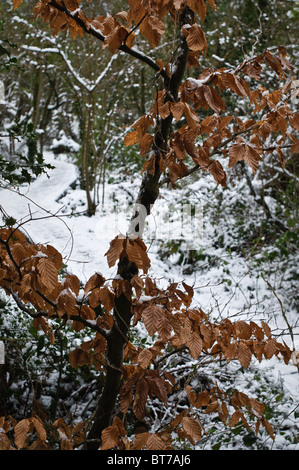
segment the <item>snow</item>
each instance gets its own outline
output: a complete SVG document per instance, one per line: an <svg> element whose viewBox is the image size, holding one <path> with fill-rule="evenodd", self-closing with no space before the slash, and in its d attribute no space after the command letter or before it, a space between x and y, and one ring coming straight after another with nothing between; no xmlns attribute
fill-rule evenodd
<svg viewBox="0 0 299 470"><path fill-rule="evenodd" d="M50 151L44 151L45 161L56 167L48 172L49 176L41 175L30 184L22 186L19 191L15 190L0 189L0 202L7 214L21 222L26 222L22 227L35 243L48 244L52 245L62 253L68 271L77 275L82 282L86 282L90 276L97 272L110 279L116 277L116 268L109 269L105 256L111 240L117 235L125 232L134 202L127 194L135 195L141 181L138 176L119 183L117 176L112 184L105 184L105 203L99 206L94 217L86 217L85 192L78 188L70 191L70 186L78 177L77 169L70 159L64 154L56 156ZM211 248L211 258L206 258L195 272L188 273L185 266L173 264L179 255L175 253L162 259L159 252L161 240L152 239L148 245L151 262L150 275L167 286L168 281L183 281L194 287L194 302L202 308L207 314L212 313L218 319L228 317L232 319L252 319L257 322L264 319L276 330L287 330L278 301L273 295L262 277L257 277L245 258L220 249ZM283 381L286 390L295 403L299 402L299 384L296 366L291 362L287 365L274 358L256 366L268 371L274 381ZM207 205L209 195L205 193L209 185L206 178L193 180L188 187L188 202ZM181 201L181 192L163 189L157 206L162 212L169 207L167 201ZM199 244L208 251L214 231L213 223L203 214L205 219L204 228ZM274 266L271 284L277 282L283 284L286 280L277 278ZM289 321L296 317L297 312L288 310ZM289 346L293 347L291 339L288 335L282 338ZM294 331L296 349L299 349L299 335ZM233 201L238 195L233 187L230 196ZM243 391L250 392L244 376ZM231 237L230 232L223 232L224 237ZM225 261L225 264L211 262L217 260ZM227 271L227 283L223 281ZM285 410L285 416L292 410ZM158 217L160 226L163 219ZM138 331L143 331L141 325ZM145 295L142 300L147 301ZM239 388L243 386L240 381Z"/></svg>

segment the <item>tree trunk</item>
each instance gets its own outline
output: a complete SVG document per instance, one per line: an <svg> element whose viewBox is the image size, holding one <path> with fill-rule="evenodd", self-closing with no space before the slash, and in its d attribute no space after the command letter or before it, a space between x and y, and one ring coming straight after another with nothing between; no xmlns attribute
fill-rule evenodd
<svg viewBox="0 0 299 470"><path fill-rule="evenodd" d="M101 431L111 424L115 407L119 393L121 382L124 346L127 342L132 314L131 311L131 301L122 293L118 298L115 294L114 303L114 324L107 342L107 359L108 365L107 370L106 381L96 410L93 424L88 434L87 450L97 450L100 445ZM146 216L150 214L151 208L155 202L159 194L159 181L161 174L160 168L157 161L154 176L147 171L143 178L137 200L137 208L140 203L146 210L146 214L138 218L143 227ZM166 102L170 96L177 100L179 87L182 81L186 69L188 54L188 48L184 37L181 33L179 53L174 66L174 72L172 76L164 85L167 94ZM159 120L156 125L154 143L152 150L157 156L161 153L164 158L167 147L167 143L173 117L171 114L168 118ZM138 272L137 267L134 263L130 263L126 257L119 260L118 269L118 274L124 279L128 281ZM194 19L194 13L186 6L181 15L181 27L186 24L192 24ZM132 221L136 220L136 212L133 217Z"/></svg>
<svg viewBox="0 0 299 470"><path fill-rule="evenodd" d="M83 145L83 155L82 162L86 195L87 199L87 212L88 216L93 216L95 213L95 201L92 200L91 192L90 173L89 165L90 143L92 128L92 100L89 96L85 108L84 136Z"/></svg>

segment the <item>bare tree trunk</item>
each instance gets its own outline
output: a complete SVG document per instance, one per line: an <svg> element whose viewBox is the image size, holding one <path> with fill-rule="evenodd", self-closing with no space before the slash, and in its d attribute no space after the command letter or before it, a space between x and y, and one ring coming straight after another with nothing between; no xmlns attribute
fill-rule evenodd
<svg viewBox="0 0 299 470"><path fill-rule="evenodd" d="M107 357L108 365L105 385L100 397L93 424L88 434L88 442L87 446L88 450L97 450L100 445L101 431L111 424L115 407L119 393L121 382L124 347L128 339L131 317L131 301L122 293L118 298L115 294L114 301L114 324L107 342ZM147 171L143 178L137 200L137 208L140 203L145 207L147 213L143 216L149 215L152 206L155 202L159 194L159 181L161 174L160 167L157 160L154 176ZM172 98L177 100L179 87L182 82L187 63L188 53L188 48L184 37L181 33L179 53L174 68L174 72L172 76L164 85L167 92L166 97L166 101ZM170 116L157 122L155 133L154 143L152 151L158 156L162 151L162 156L165 156L169 134L173 117L171 114ZM118 274L124 279L128 281L138 272L137 266L125 257L120 259L118 266ZM192 24L194 19L193 12L186 6L181 15L181 27L185 24ZM143 225L144 221L139 218L139 222ZM136 215L134 214L133 221Z"/></svg>
<svg viewBox="0 0 299 470"><path fill-rule="evenodd" d="M84 124L83 154L82 164L84 177L85 189L87 200L87 204L88 208L87 211L89 216L95 215L95 203L92 199L91 192L89 162L90 142L92 129L92 109L91 98L89 95L85 109L86 116Z"/></svg>

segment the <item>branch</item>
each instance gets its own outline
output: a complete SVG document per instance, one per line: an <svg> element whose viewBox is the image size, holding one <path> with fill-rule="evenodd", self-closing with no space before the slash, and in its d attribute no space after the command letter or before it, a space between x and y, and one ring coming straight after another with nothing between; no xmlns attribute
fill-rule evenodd
<svg viewBox="0 0 299 470"><path fill-rule="evenodd" d="M79 18L76 13L74 14L67 9L62 2L62 5L58 4L56 0L53 0L47 4L66 14L70 18L74 20L84 31L86 33L90 35L103 42L105 41L106 37L92 26L89 28L85 25L84 21ZM123 44L117 49L145 63L162 76L166 80L170 79L164 69L160 70L160 67L153 59L134 48L129 48L127 45Z"/></svg>
<svg viewBox="0 0 299 470"><path fill-rule="evenodd" d="M59 44L54 43L56 47L50 48L52 47L41 48L34 46L28 46L24 45L20 47L27 51L44 54L49 53L54 53L60 55L63 59L70 72L78 83L90 93L94 91L99 84L107 73L116 57L116 55L113 55L110 60L106 67L93 83L89 85L84 78L80 76L74 68L70 60L67 56L65 52L60 48ZM49 38L46 39L53 43Z"/></svg>
<svg viewBox="0 0 299 470"><path fill-rule="evenodd" d="M63 316L55 315L51 315L51 319L71 320L80 323L96 332L100 334L107 340L109 336L109 331L104 329L100 327L92 320L88 320L76 315L67 316L65 313ZM48 313L45 311L34 312L25 305L20 298L15 292L10 289L6 287L5 289L10 293L17 305L20 309L34 319L42 317L49 317ZM44 296L43 295L44 300L56 306ZM38 291L39 295L41 295Z"/></svg>
<svg viewBox="0 0 299 470"><path fill-rule="evenodd" d="M294 351L296 350L295 345L294 337L292 328L288 321L285 309L281 300L278 296L273 287L267 279L266 280L263 273L261 273L261 276L262 278L271 290L274 295L279 303L281 310L282 315L286 323L292 342L293 350ZM298 369L298 373L299 371L299 367L297 367Z"/></svg>
<svg viewBox="0 0 299 470"><path fill-rule="evenodd" d="M242 134L246 133L258 127L259 125L260 124L255 124L245 129L243 129L233 134L231 137L227 139L223 142L216 148L214 150L210 155L211 157L219 153L219 150L224 147L238 136ZM201 169L203 169L200 165L196 164L196 165L184 173L178 180L180 180L189 176L197 171ZM169 177L167 176L162 180L160 181L159 185L160 187L166 183L167 184L171 181ZM208 169L209 165L204 168L204 169Z"/></svg>

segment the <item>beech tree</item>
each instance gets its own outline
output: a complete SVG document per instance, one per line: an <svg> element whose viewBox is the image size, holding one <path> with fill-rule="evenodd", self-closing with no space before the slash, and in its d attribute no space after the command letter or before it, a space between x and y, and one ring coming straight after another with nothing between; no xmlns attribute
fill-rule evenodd
<svg viewBox="0 0 299 470"><path fill-rule="evenodd" d="M51 430L58 429L62 450L78 447L89 449L126 449L165 450L173 449L172 432L194 444L206 433L200 415L217 413L223 424L232 427L241 421L248 430L255 423L255 433L262 425L274 439L272 426L265 416L265 405L237 390L230 393L215 385L199 393L187 384L188 407L176 415L156 433L144 432L130 437L125 425L125 416L130 408L138 421L145 416L147 400L155 396L166 406L177 385L174 376L163 366L165 357L187 351L194 360L205 354L216 360L237 361L246 369L254 356L258 361L276 356L287 364L293 352L284 341L280 342L273 336L267 323L223 320L215 323L193 302L193 287L184 283L170 283L167 288L161 288L150 273L151 263L142 237L144 225L159 195L159 189L165 184L174 191L178 182L197 172L209 172L214 178L216 185L226 186L226 166L230 168L243 161L255 173L265 154L275 152L283 168L284 160L283 148L288 147L292 153L299 152L299 142L294 134L299 127L299 114L293 111L291 103L297 92L296 83L284 46L265 51L257 56L246 57L236 68L203 69L200 62L208 47L204 26L208 8L215 11L217 7L214 0L128 0L126 11L90 18L84 11L79 0L39 0L33 8L33 16L41 18L63 42L66 31L75 39L89 34L113 55L121 51L155 72L160 84L150 108L134 122L124 139L124 146L137 145L141 156L145 157L140 188L127 233L114 237L106 254L109 268L117 265L118 275L111 281L97 272L84 284L73 274L67 274L61 280L62 256L53 246L36 245L27 241L19 226L7 226L1 230L0 247L0 285L8 295L12 296L19 308L32 317L34 326L43 330L53 343L55 339L51 325L51 319L72 322L73 330L89 329L95 336L70 353L70 362L74 369L88 363L106 374L92 419L72 426L59 419L52 423ZM11 417L0 417L0 426L3 430L1 444L3 449L21 448L49 449L48 428L40 416L34 415L17 422ZM165 34L167 22L173 22L177 31L179 44L171 64L158 57L154 59L134 46L137 30L152 48L156 48ZM254 112L245 119L226 113L225 101L231 95L248 101ZM155 340L150 348L135 347L129 340L130 328L140 322ZM264 67L270 68L280 80L280 87L267 90L260 81ZM196 78L186 76L188 66L196 70ZM13 443L8 436L11 427L15 429ZM14 8L18 8L23 0L13 0ZM120 412L115 411L119 402Z"/></svg>

